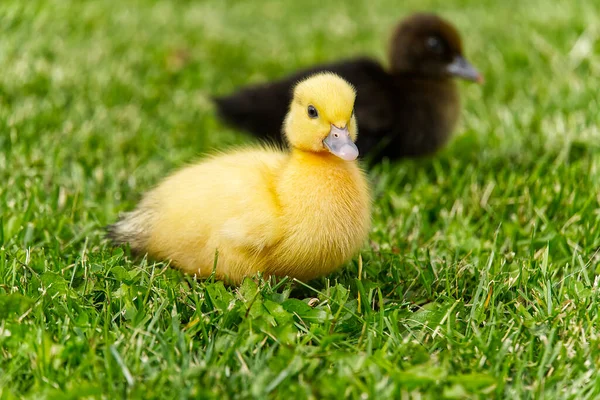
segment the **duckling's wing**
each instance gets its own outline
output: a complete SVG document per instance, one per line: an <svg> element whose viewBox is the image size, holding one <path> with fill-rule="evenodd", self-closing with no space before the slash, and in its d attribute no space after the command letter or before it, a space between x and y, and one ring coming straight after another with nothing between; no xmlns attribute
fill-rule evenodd
<svg viewBox="0 0 600 400"><path fill-rule="evenodd" d="M388 127L390 120L393 116L390 109L381 105L386 88L390 86L390 77L377 62L368 58L356 58L335 63L320 65L297 72L278 81L244 88L228 96L214 98L221 119L238 128L248 131L261 138L273 139L278 142L282 142L281 128L291 100L293 87L298 82L318 72L329 71L336 73L354 85L358 92L356 108L360 134L364 130L365 135L370 136L373 132L381 130L381 126ZM366 120L364 125L362 119ZM361 97L365 98L364 102Z"/></svg>
<svg viewBox="0 0 600 400"><path fill-rule="evenodd" d="M280 208L277 196L275 182L282 165L287 157L282 153L269 148L259 152L243 152L232 159L240 164L235 165L238 169L231 174L234 179L229 180L228 191L237 194L244 194L233 204L229 202L230 209L219 230L221 241L227 242L229 246L240 248L253 253L257 253L276 244L281 238ZM246 168L239 167L244 164Z"/></svg>

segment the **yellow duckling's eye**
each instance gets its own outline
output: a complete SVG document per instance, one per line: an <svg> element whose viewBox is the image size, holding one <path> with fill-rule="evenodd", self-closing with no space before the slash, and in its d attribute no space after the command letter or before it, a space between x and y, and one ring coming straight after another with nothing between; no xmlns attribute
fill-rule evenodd
<svg viewBox="0 0 600 400"><path fill-rule="evenodd" d="M311 105L309 105L307 109L308 116L313 119L317 118L318 117L318 113L315 107Z"/></svg>

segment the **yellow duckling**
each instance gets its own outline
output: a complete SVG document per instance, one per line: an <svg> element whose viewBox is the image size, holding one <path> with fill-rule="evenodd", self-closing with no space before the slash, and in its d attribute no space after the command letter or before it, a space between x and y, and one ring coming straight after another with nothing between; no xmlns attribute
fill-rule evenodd
<svg viewBox="0 0 600 400"><path fill-rule="evenodd" d="M300 82L294 89L292 102L284 124L284 132L292 152L269 148L253 148L215 156L175 173L146 195L137 208L109 227L109 236L115 244L128 243L135 252L148 254L153 258L172 261L175 266L190 274L207 277L215 270L216 278L239 284L244 277L262 272L266 275L289 276L305 281L331 273L352 257L362 247L370 229L370 193L364 173L357 164L358 150L354 143L357 135L357 124L352 111L356 95L352 86L334 73L320 73Z"/></svg>

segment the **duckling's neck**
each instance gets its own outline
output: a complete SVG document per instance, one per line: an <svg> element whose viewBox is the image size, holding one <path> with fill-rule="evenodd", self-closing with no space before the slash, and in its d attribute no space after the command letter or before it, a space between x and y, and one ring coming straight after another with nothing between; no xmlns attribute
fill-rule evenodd
<svg viewBox="0 0 600 400"><path fill-rule="evenodd" d="M294 162L301 163L308 166L323 167L321 166L332 167L340 167L342 168L356 166L356 161L346 161L328 152L315 152L305 151L294 148L291 152L291 158Z"/></svg>
<svg viewBox="0 0 600 400"><path fill-rule="evenodd" d="M356 161L346 161L326 152L319 153L293 150L287 166L281 171L276 190L279 203L286 212L294 214L294 223L301 224L306 215L321 214L333 218L338 215L336 210L349 206L348 198L355 199L366 193L365 180L362 171Z"/></svg>
<svg viewBox="0 0 600 400"><path fill-rule="evenodd" d="M404 70L397 71L391 70L390 74L396 82L411 82L417 85L424 84L432 84L440 86L444 86L453 87L455 86L454 78L447 76L439 76L426 73L420 71Z"/></svg>
<svg viewBox="0 0 600 400"><path fill-rule="evenodd" d="M357 161L345 161L327 152L310 152L294 149L285 169L282 173L277 187L283 204L289 196L294 199L305 195L311 200L318 193L317 197L324 200L332 195L336 198L340 193L349 191L354 192L357 184L361 186L363 175Z"/></svg>

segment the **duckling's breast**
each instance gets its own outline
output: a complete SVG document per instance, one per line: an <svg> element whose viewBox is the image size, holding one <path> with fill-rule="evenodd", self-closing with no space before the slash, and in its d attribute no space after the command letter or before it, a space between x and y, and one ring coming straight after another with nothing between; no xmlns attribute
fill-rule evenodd
<svg viewBox="0 0 600 400"><path fill-rule="evenodd" d="M382 156L393 158L400 156L420 156L433 153L445 145L451 136L460 115L460 100L456 86L452 80L403 79L396 82L395 91L405 95L394 99L393 107L395 118L390 130L387 146L382 152Z"/></svg>
<svg viewBox="0 0 600 400"><path fill-rule="evenodd" d="M359 251L367 237L370 227L370 199L367 182L363 173L355 163L344 162L326 163L322 166L323 159L313 162L293 164L284 172L278 185L278 192L281 205L282 240L271 254L265 268L265 272L276 275L289 275L301 280L308 280L331 273L347 261Z"/></svg>

